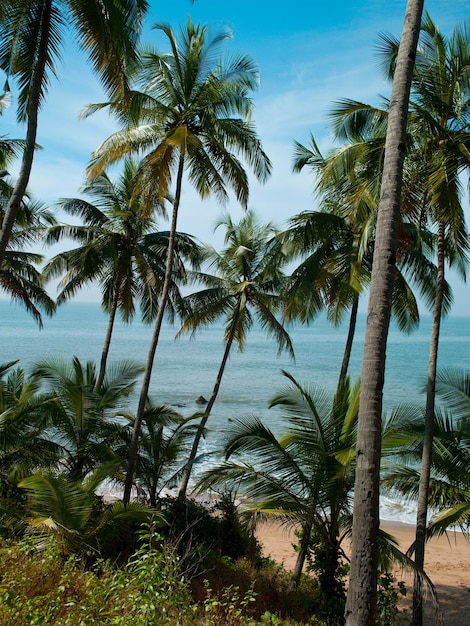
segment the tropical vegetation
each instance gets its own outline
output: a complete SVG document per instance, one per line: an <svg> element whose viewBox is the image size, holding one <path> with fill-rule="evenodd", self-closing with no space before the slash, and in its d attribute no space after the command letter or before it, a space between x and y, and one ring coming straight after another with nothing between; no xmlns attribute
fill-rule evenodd
<svg viewBox="0 0 470 626"><path fill-rule="evenodd" d="M391 99L376 107L346 98L334 104L330 116L335 145L323 155L312 135L310 145L294 143L293 172L311 170L317 207L294 214L282 231L248 207L251 176L263 184L273 169L251 117L260 70L248 54L226 54L229 33L188 21L178 34L168 23L154 25L164 45L158 49L137 44L147 7L146 1L5 0L0 8L0 67L9 79L0 100L1 114L17 90L17 118L26 128L24 140L0 136L0 290L27 310L39 325L88 286L98 284L107 324L99 363L68 353L42 359L28 368L14 359L0 364L0 622L7 624L242 624L393 625L402 586L394 577L393 563L411 568L414 578L412 625L423 624L423 581L434 591L423 566L426 540L455 526L470 532L470 375L465 369L438 370L439 326L453 304L446 268L452 267L465 279L468 248L462 193L470 170L469 133L470 71L468 26L457 26L449 37L443 35L418 0L409 0L401 42L382 33L379 44L383 69L393 82ZM33 198L27 189L37 143L38 115L61 56L66 28L75 33L105 91L106 102L87 105L84 117L105 110L120 127L94 150L78 197L61 198L51 208ZM254 327L274 339L279 352L294 358L293 324L314 324L320 313L336 326L349 314L347 340L332 393L283 370L286 384L269 402L279 430L253 413L236 419L224 414L224 429L215 436L212 416L235 345L243 353ZM220 366L214 357L214 385L207 404L196 413L153 399L151 379L164 365L155 360L164 320L179 327L175 337L194 335L222 320ZM425 407L405 403L385 416L382 405L388 327L393 315L399 329L409 332L420 322L421 302L433 313ZM185 206L187 188L224 206L232 194L245 213L237 220L226 210L215 225L225 236L220 250L177 230L180 211L200 208ZM385 490L418 505L416 539L405 555L379 525L379 497ZM257 522L271 520L295 528L296 563L291 572L263 557L257 537ZM153 325L145 363L112 360L111 340L137 317ZM361 383L351 383L350 362L360 299L368 290L369 298ZM35 252L38 244L61 246L50 260ZM47 283L59 279L57 300L48 295ZM21 163L16 180L7 171L16 159ZM200 454L201 438L206 437L208 453Z"/></svg>

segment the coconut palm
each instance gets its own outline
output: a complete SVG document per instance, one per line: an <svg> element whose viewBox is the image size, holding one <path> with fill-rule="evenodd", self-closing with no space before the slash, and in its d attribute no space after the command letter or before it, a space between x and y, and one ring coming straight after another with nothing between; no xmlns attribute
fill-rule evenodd
<svg viewBox="0 0 470 626"><path fill-rule="evenodd" d="M41 379L36 376L27 377L23 369L19 367L12 369L18 362L10 362L0 366L0 474L3 488L39 467L46 467L56 462L61 449L49 439L46 431L49 424L47 417L47 409L51 399L41 392Z"/></svg>
<svg viewBox="0 0 470 626"><path fill-rule="evenodd" d="M310 148L296 142L294 165L294 171L300 171L307 165L316 176L316 191L320 200L320 211L305 211L291 219L287 230L280 235L291 255L299 256L303 259L287 281L285 314L287 318L296 318L307 322L325 308L330 322L336 325L341 322L346 312L350 310L349 328L339 380L340 384L346 375L354 336L360 294L369 286L375 237L380 175L383 162L386 112L376 110L374 122L365 126L359 123L351 124L344 107L342 104L331 112L333 118L341 117L341 125L336 121L335 129L339 138L346 141L345 145L332 151L326 158L320 152L312 136ZM402 201L403 214L398 232L397 253L397 265L393 283L392 312L401 331L410 332L419 322L418 304L410 283L417 287L425 302L434 302L436 277L436 268L428 257L433 235L414 224L416 189L411 193L407 186ZM448 309L450 302L450 289L446 284L445 303ZM348 116L354 116L348 108Z"/></svg>
<svg viewBox="0 0 470 626"><path fill-rule="evenodd" d="M264 152L249 117L253 107L249 93L257 86L258 74L256 66L250 58L243 55L217 60L216 54L221 43L230 36L226 31L211 37L206 26L194 25L189 19L178 40L169 24L158 24L157 28L167 37L171 53L148 50L142 53L142 69L137 83L142 86L143 92L135 93L129 106L123 108L122 102L116 100L109 105L129 126L111 136L95 152L88 174L93 177L101 173L105 167L129 153L138 151L145 154L141 164L142 190L149 199L165 197L175 176L175 189L164 281L141 390L130 454L124 501L129 502L138 445L138 439L149 389L153 363L169 293L173 268L173 254L184 171L202 199L214 194L221 203L228 199L227 188L233 190L237 199L246 208L248 197L248 179L239 155L248 163L259 180L264 181L270 173L271 164ZM88 109L90 113L107 105L97 105Z"/></svg>
<svg viewBox="0 0 470 626"><path fill-rule="evenodd" d="M455 369L440 372L437 377L436 391L440 401L436 407L429 487L428 506L434 512L426 530L426 539L434 535L444 533L450 526L460 526L463 532L468 532L470 521L470 378L469 373L462 370ZM393 465L384 473L383 482L384 486L398 493L404 498L416 503L419 496L420 463L425 435L425 408L412 406L401 406L392 418L395 423L395 428L403 432L403 445L396 451L400 462Z"/></svg>
<svg viewBox="0 0 470 626"><path fill-rule="evenodd" d="M228 440L224 449L226 459L224 463L205 472L200 484L202 488L228 483L246 494L247 500L244 505L250 512L259 512L287 523L301 524L303 531L302 540L292 578L294 585L298 582L308 550L311 530L315 532L325 553L324 565L329 564L321 574L322 592L336 594L339 601L344 592L344 587L338 585L341 562L343 555L341 545L350 528L351 520L351 492L354 480L355 448L359 394L359 386L352 387L347 380L334 402L324 391L297 382L288 372L282 372L289 382L270 402L270 407L281 406L288 426L285 434L279 438L255 416L234 420L228 430Z"/></svg>
<svg viewBox="0 0 470 626"><path fill-rule="evenodd" d="M143 368L129 362L119 363L113 366L100 387L96 387L97 374L95 364L91 362L83 364L75 356L71 363L58 359L51 359L38 364L35 368L33 374L40 377L47 384L49 397L48 413L51 424L48 436L62 447L60 464L65 474L73 481L82 480L92 471L104 464L114 462L113 469L118 469L121 460L115 450L124 436L125 425L117 419L122 400L130 395L135 385L137 377Z"/></svg>
<svg viewBox="0 0 470 626"><path fill-rule="evenodd" d="M189 310L177 335L187 332L195 333L198 328L208 325L223 317L225 323L224 343L225 347L213 390L200 422L200 428L196 434L181 483L179 495L185 497L193 463L196 457L202 433L217 398L225 369L233 344L237 344L240 351L244 349L247 333L255 321L277 340L279 351L285 349L293 356L293 348L289 335L275 316L282 304L280 296L285 279L282 269L284 261L279 241L275 238L276 232L272 224L261 225L251 209L235 224L229 215L222 216L217 225L225 228L224 250L219 254L212 246L207 248L207 264L214 274L199 274L198 279L208 287L187 297Z"/></svg>
<svg viewBox="0 0 470 626"><path fill-rule="evenodd" d="M371 626L376 623L378 546L377 539L379 524L379 492L382 398L385 366L386 345L390 319L399 219L408 103L423 6L423 0L408 0L402 36L396 63L388 122L372 272L363 361L357 447L360 452L356 469L352 545L351 569L345 614L347 626Z"/></svg>
<svg viewBox="0 0 470 626"><path fill-rule="evenodd" d="M60 59L66 31L70 29L76 37L81 48L86 52L93 68L110 95L124 97L128 87L126 73L131 70L136 58L135 46L147 5L146 0L110 0L78 2L74 0L4 0L0 16L0 67L10 79L16 79L19 85L18 106L18 121L26 124L26 137L20 171L3 218L0 236L0 266L3 259L30 177L36 143L39 111L46 97L51 75L55 75L57 63Z"/></svg>
<svg viewBox="0 0 470 626"><path fill-rule="evenodd" d="M97 386L101 385L104 379L115 319L118 312L126 323L133 319L137 300L143 320L149 323L155 317L165 270L165 260L169 237L168 232L158 232L154 213L165 209L157 204L151 212L147 206L143 211L141 199L136 190L138 165L130 159L125 159L123 173L115 184L105 173L83 186L82 192L91 197L92 203L79 198L62 200L60 205L69 215L83 219L84 225L54 225L49 230L45 242L49 244L68 238L78 242L78 247L58 253L44 268L44 275L49 279L63 274L57 303L61 304L73 297L79 289L93 282L99 282L102 293L102 307L110 315L101 358ZM174 314L174 308L181 299L177 282L184 283L186 278L185 261L198 268L200 249L189 235L177 233L175 238L173 279L170 291L170 305L167 310L171 320Z"/></svg>
<svg viewBox="0 0 470 626"><path fill-rule="evenodd" d="M470 136L468 132L468 122L470 111L470 32L467 25L457 26L449 38L442 35L427 13L421 26L422 35L414 70L410 108L410 120L412 129L418 139L417 145L424 163L425 173L429 191L427 213L427 219L437 228L437 242L436 251L438 270L438 283L434 307L428 370L428 382L426 406L426 429L420 477L420 495L418 500L415 557L418 566L422 567L424 563L425 537L427 519L428 487L431 465L437 362L441 318L443 313L443 295L446 260L455 266L465 276L466 254L468 247L462 203L463 193L461 175L470 171ZM389 37L383 39L382 49L386 71L392 75L395 65L397 42ZM419 626L423 623L422 606L422 592L420 581L415 579L413 606L413 625Z"/></svg>
<svg viewBox="0 0 470 626"><path fill-rule="evenodd" d="M53 215L40 203L25 195L17 215L17 219L4 258L0 271L0 289L6 293L11 299L22 304L38 323L42 327L42 312L52 316L55 310L55 304L46 291L45 286L45 279L38 267L43 261L43 255L24 250L42 239L46 228L55 223ZM0 218L4 215L6 206L12 193L12 183L9 177L5 176L0 181Z"/></svg>

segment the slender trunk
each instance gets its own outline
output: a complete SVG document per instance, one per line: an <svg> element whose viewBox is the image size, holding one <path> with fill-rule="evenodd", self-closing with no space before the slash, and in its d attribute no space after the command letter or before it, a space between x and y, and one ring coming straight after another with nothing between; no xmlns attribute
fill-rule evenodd
<svg viewBox="0 0 470 626"><path fill-rule="evenodd" d="M194 439L187 463L183 472L181 483L178 496L181 499L185 498L192 469L192 465L196 457L202 433L217 397L225 368L230 353L234 338L240 315L240 303L238 302L234 317L232 323L230 334L227 340L222 361L220 365L213 390L205 411L195 435Z"/></svg>
<svg viewBox="0 0 470 626"><path fill-rule="evenodd" d="M439 339L445 281L445 229L444 222L440 219L438 229L437 262L438 274L437 278L436 295L434 306L428 367L425 425L417 507L416 535L415 544L415 564L422 570L424 566L424 562L428 505L429 483L430 478L433 446L436 380ZM413 626L423 626L423 598L422 577L416 572L414 576L413 599L413 615L412 622Z"/></svg>
<svg viewBox="0 0 470 626"><path fill-rule="evenodd" d="M159 308L157 314L143 378L142 385L133 431L130 447L128 465L124 489L123 501L125 505L129 504L138 452L138 443L149 389L155 354L163 321L166 306L169 296L172 278L176 227L181 195L184 166L184 154L180 154L176 184L176 189L166 259L166 266Z"/></svg>
<svg viewBox="0 0 470 626"><path fill-rule="evenodd" d="M396 257L397 233L399 222L403 164L405 154L407 113L412 76L423 8L424 0L408 0L401 42L398 53L390 104L375 244L363 358L361 391L356 454L357 460L355 477L351 569L345 614L347 626L374 626L376 622L378 546L377 537L379 525L379 491L381 440L381 421L386 345L391 313L391 306Z"/></svg>
<svg viewBox="0 0 470 626"><path fill-rule="evenodd" d="M119 278L116 285L109 317L106 334L101 357L99 375L95 387L95 391L100 388L105 378L107 361L109 353L110 346L119 299L121 282Z"/></svg>
<svg viewBox="0 0 470 626"><path fill-rule="evenodd" d="M299 547L299 549L295 565L288 584L288 592L293 592L298 586L305 561L307 556L313 523L309 521L305 523L302 529L302 535Z"/></svg>
<svg viewBox="0 0 470 626"><path fill-rule="evenodd" d="M6 209L0 233L0 268L3 263L4 257L19 210L29 182L36 144L38 118L41 96L41 87L46 67L51 15L51 0L44 0L41 18L41 26L35 66L33 67L29 90L27 109L27 129L24 148L20 170Z"/></svg>
<svg viewBox="0 0 470 626"><path fill-rule="evenodd" d="M337 389L339 390L347 375L353 342L357 319L359 299L359 294L356 292L352 305L347 338L345 348Z"/></svg>

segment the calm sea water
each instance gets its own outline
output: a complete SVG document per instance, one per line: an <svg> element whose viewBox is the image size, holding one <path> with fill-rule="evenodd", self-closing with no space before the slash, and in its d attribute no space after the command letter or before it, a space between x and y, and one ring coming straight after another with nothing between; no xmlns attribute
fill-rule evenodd
<svg viewBox="0 0 470 626"><path fill-rule="evenodd" d="M250 333L243 353L233 350L227 366L210 422L214 435L202 443L210 450L222 436L230 419L249 414L259 415L276 432L282 428L280 410L266 408L270 398L287 382L280 372L287 369L298 381L322 387L333 392L337 381L347 332L346 324L338 328L331 327L323 317L308 327L296 326L290 329L296 357L294 362L285 354L278 355L274 340L256 327ZM52 357L70 358L75 355L82 360L99 361L108 319L97 303L70 303L60 309L52 319L45 318L42 331L21 307L0 299L0 363L18 359L26 370L42 359ZM199 396L210 396L223 352L223 326L219 325L199 331L195 339L183 337L175 341L176 328L167 325L163 328L156 355L150 393L154 401L180 406L180 411L187 416L198 409L195 399ZM409 335L402 334L392 325L388 340L384 408L387 413L402 402L425 402L423 389L426 380L431 318L423 317L419 328ZM470 319L449 316L442 324L438 366L442 368L456 367L470 369ZM136 318L129 326L117 322L111 347L110 362L125 359L145 363L152 328L143 324ZM365 314L359 316L355 342L349 372L354 381L360 375L365 321ZM131 410L135 410L136 396L129 400Z"/></svg>

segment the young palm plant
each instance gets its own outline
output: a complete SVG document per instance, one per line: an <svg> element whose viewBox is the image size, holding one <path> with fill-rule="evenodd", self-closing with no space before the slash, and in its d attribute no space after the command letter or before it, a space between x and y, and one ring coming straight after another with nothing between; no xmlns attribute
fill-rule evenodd
<svg viewBox="0 0 470 626"><path fill-rule="evenodd" d="M191 423L194 417L184 418L172 408L166 405L156 405L148 401L142 424L135 473L135 482L137 489L144 493L151 507L156 508L164 490L174 488L181 473L188 442L194 435L195 428ZM116 451L126 463L130 438ZM123 411L120 415L126 419L131 427L132 433L135 417L129 413Z"/></svg>
<svg viewBox="0 0 470 626"><path fill-rule="evenodd" d="M188 311L177 336L187 332L195 333L198 328L209 325L221 318L225 320L224 351L212 393L201 419L183 475L179 493L180 497L185 497L192 468L203 432L218 394L227 362L234 343L243 351L247 333L255 321L276 339L279 351L285 349L294 357L293 347L289 335L277 318L276 313L280 311L282 302L280 296L285 280L283 272L284 258L281 245L275 236L277 232L271 224L261 225L251 209L236 223L227 215L223 216L217 225L225 228L225 248L220 254L213 247L207 247L207 265L215 274L199 274L196 279L206 284L207 288L186 297Z"/></svg>
<svg viewBox="0 0 470 626"><path fill-rule="evenodd" d="M444 533L452 526L460 526L463 532L468 532L470 524L470 379L469 373L462 370L455 369L441 371L437 376L436 391L440 399L439 405L436 409L429 486L428 505L433 514L426 528L426 540L432 536ZM393 418L397 432L401 429L403 436L403 445L396 451L401 463L389 467L384 475L384 486L412 502L416 502L419 496L420 460L421 462L425 430L424 409L420 407L404 406L397 410ZM410 548L415 549L415 544Z"/></svg>
<svg viewBox="0 0 470 626"><path fill-rule="evenodd" d="M33 375L41 378L47 384L49 401L47 409L51 423L48 436L62 447L60 465L65 476L73 481L80 481L103 464L109 464L110 470L118 470L121 461L114 448L121 442L124 435L125 424L117 420L121 402L133 392L137 377L142 371L141 367L129 362L120 363L113 366L100 387L96 387L97 374L95 364L90 362L83 364L75 356L71 363L58 359L45 361L36 365Z"/></svg>
<svg viewBox="0 0 470 626"><path fill-rule="evenodd" d="M233 190L238 201L246 208L249 191L248 178L239 156L247 162L257 179L264 182L270 173L271 164L263 150L250 118L253 107L250 93L258 84L258 72L254 63L249 57L242 55L217 59L218 47L230 36L227 31L210 37L207 27L193 24L190 19L178 39L169 24L158 24L157 28L166 36L171 51L167 53L150 50L142 52L142 67L137 79L143 91L134 93L130 101L124 103L119 99L107 104L89 106L89 113L108 105L127 127L108 138L94 153L88 174L93 178L102 173L106 167L130 153L145 153L141 166L141 189L149 200L165 198L175 177L175 189L164 279L137 410L123 502L129 501L136 461L139 435L149 389L154 359L169 294L173 270L173 257L176 230L185 170L189 179L202 199L214 194L221 203L228 199L228 189Z"/></svg>
<svg viewBox="0 0 470 626"><path fill-rule="evenodd" d="M29 515L26 520L30 531L38 536L39 542L46 534L53 534L57 539L64 553L92 553L97 557L112 554L116 558L116 546L120 547L125 551L130 529L135 531L135 526L149 521L156 514L145 505L134 501L126 508L121 501L107 506L97 515L96 507L97 503L95 494L102 481L106 478L107 470L103 471L98 471L83 481L74 481L63 474L51 472L37 473L24 478L18 486L26 492L29 502Z"/></svg>

